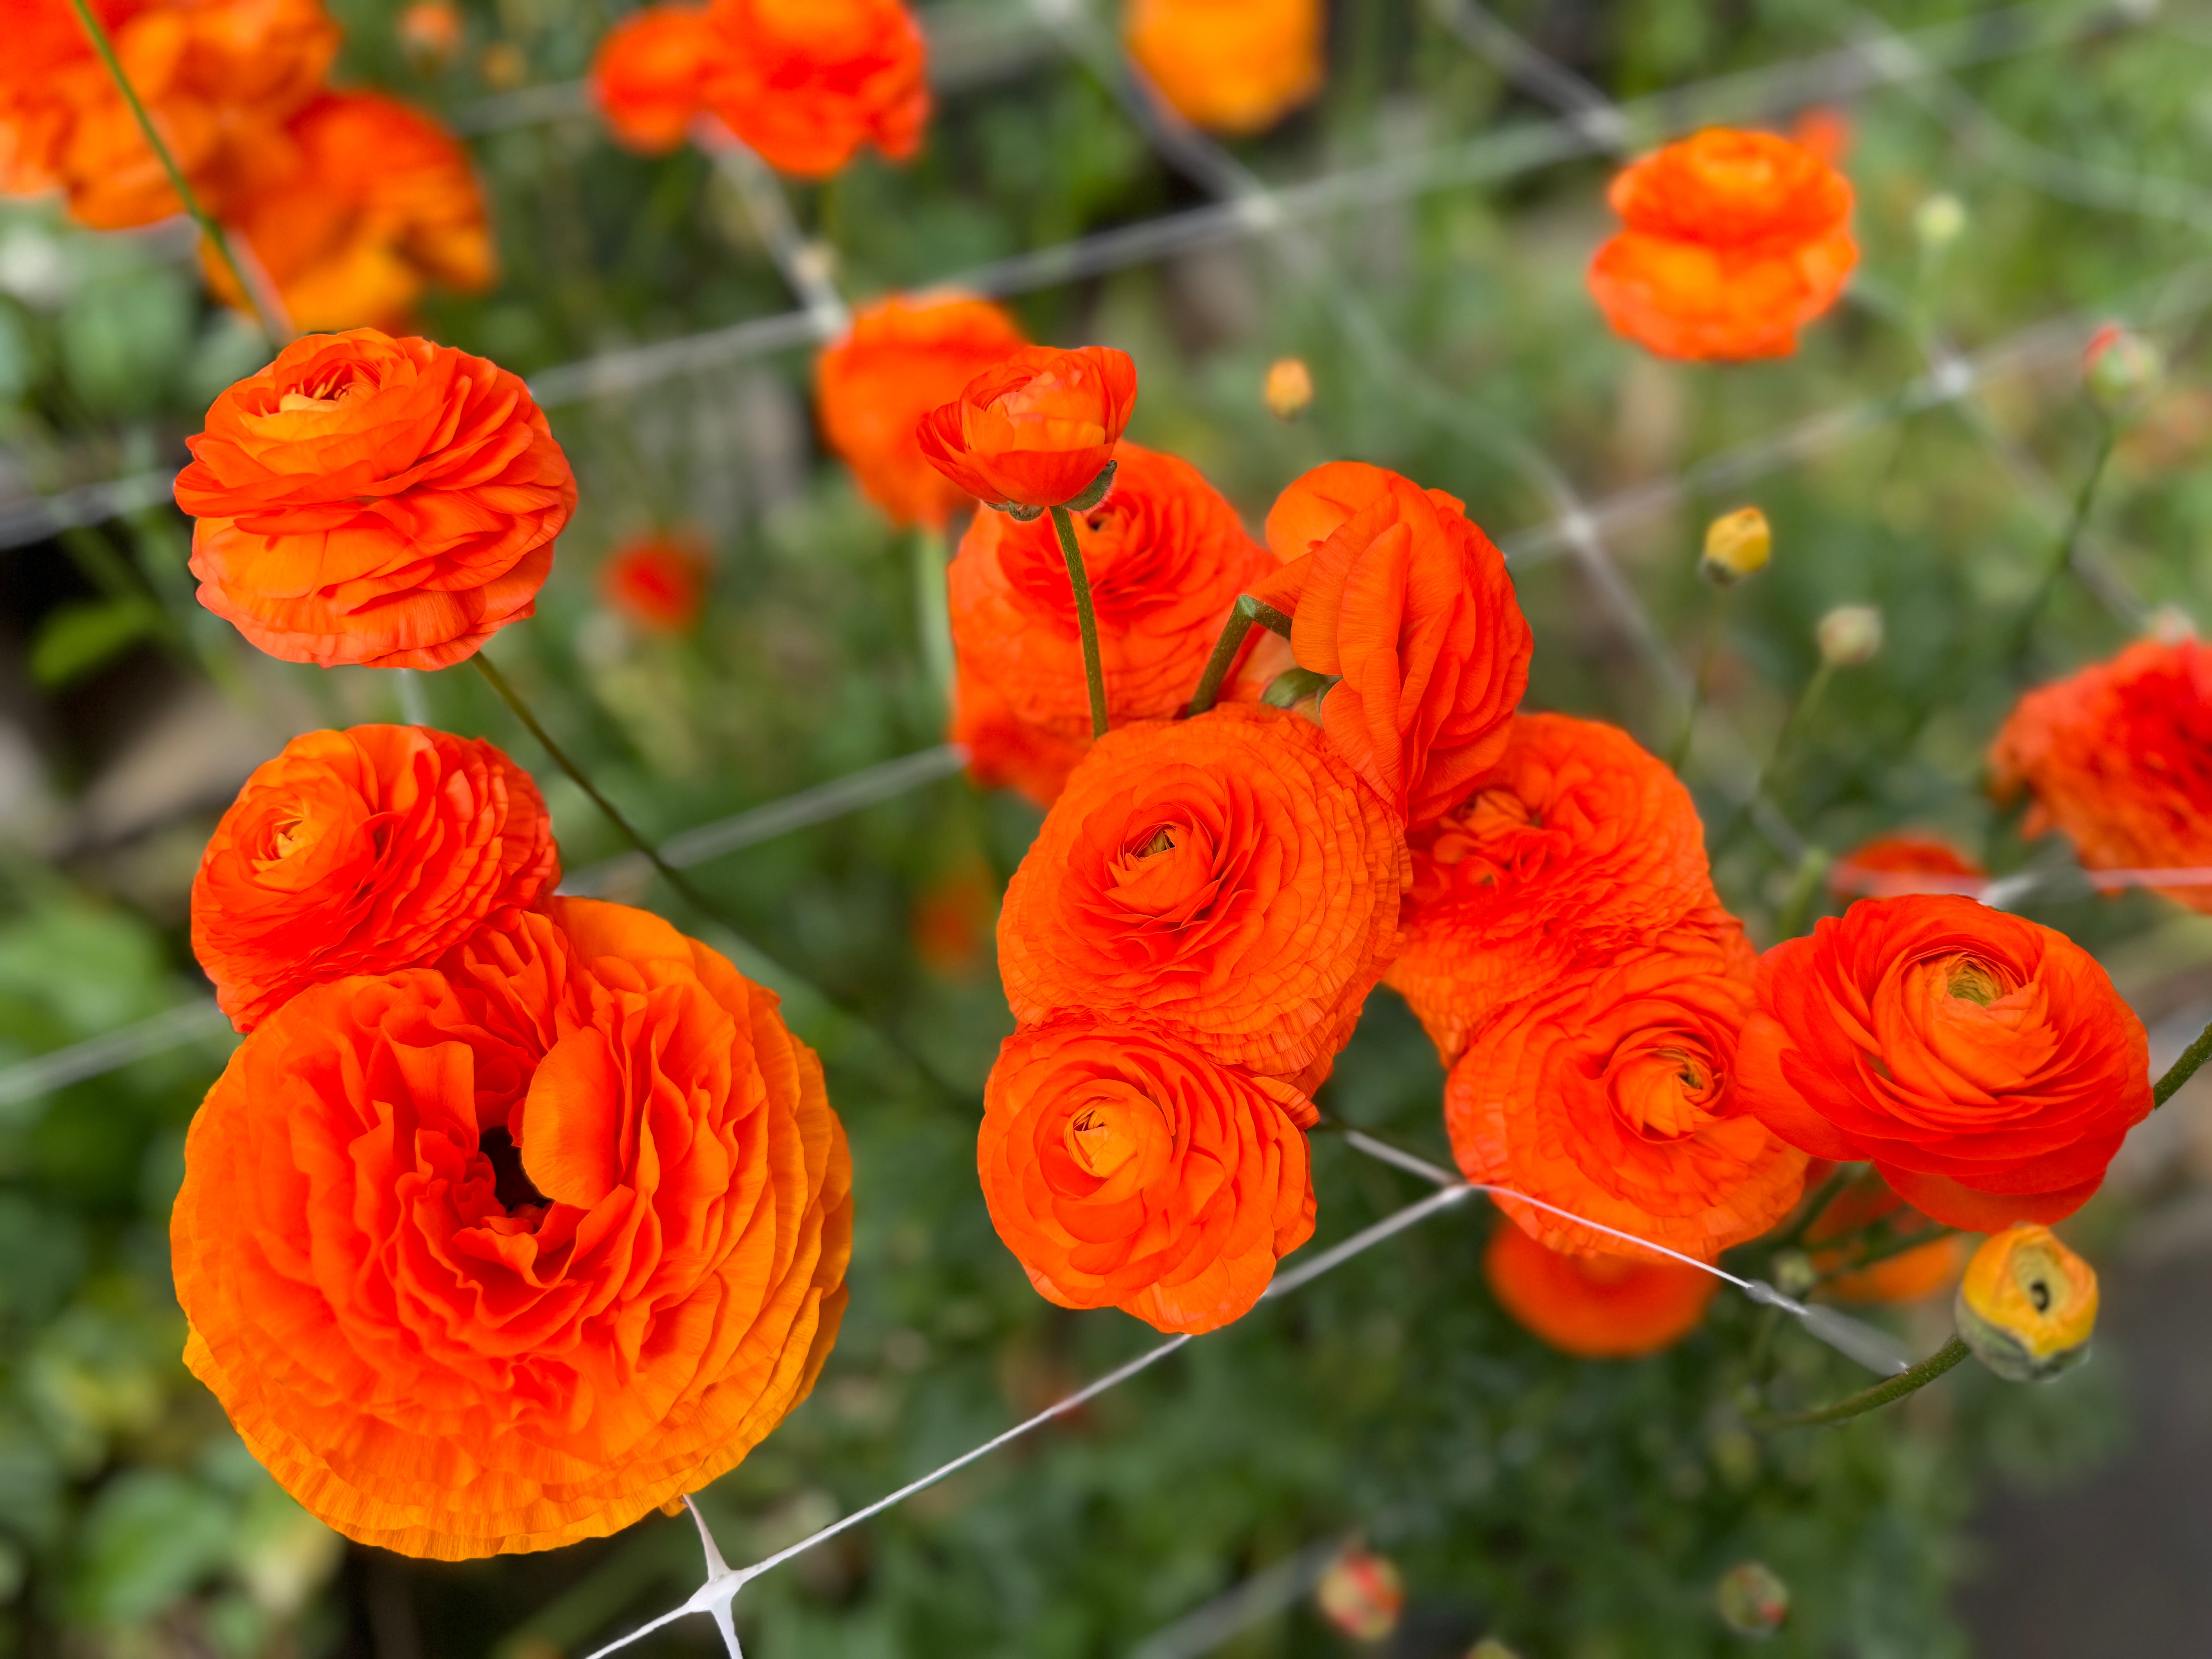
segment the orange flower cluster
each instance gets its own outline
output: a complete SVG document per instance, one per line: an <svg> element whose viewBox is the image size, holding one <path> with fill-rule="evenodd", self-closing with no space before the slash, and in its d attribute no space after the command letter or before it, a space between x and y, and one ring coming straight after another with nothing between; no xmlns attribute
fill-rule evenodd
<svg viewBox="0 0 2212 1659"><path fill-rule="evenodd" d="M810 1389L836 1336L851 1239L850 1161L815 1057L781 1023L774 995L657 918L623 906L550 897L558 861L541 800L525 775L490 745L414 727L372 726L303 737L253 776L210 843L194 890L193 940L227 1009L248 1034L193 1121L171 1234L178 1296L190 1324L185 1361L221 1400L246 1443L307 1510L352 1540L447 1560L547 1547L612 1532L734 1466Z"/></svg>
<svg viewBox="0 0 2212 1659"><path fill-rule="evenodd" d="M1322 83L1324 9L1321 0L1130 0L1122 28L1129 57L1170 106L1193 125L1237 136L1262 131L1315 95Z"/></svg>
<svg viewBox="0 0 2212 1659"><path fill-rule="evenodd" d="M603 38L590 71L592 94L617 139L649 155L674 149L702 114L711 114L773 167L792 176L819 179L837 173L867 143L896 161L915 153L930 111L922 33L902 0L714 0L708 6L655 5L631 15Z"/></svg>
<svg viewBox="0 0 2212 1659"><path fill-rule="evenodd" d="M1854 197L1849 182L1814 149L1770 134L1715 128L1660 150L1626 168L1613 181L1607 198L1626 228L1601 247L1587 273L1592 295L1614 331L1662 356L1693 360L1741 360L1785 355L1795 349L1796 331L1831 307L1857 259L1848 223Z"/></svg>

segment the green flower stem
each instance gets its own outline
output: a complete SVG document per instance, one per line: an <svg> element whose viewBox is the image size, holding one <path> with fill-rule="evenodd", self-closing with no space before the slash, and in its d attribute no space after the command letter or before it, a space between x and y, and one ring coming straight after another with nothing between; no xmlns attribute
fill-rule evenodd
<svg viewBox="0 0 2212 1659"><path fill-rule="evenodd" d="M913 575L916 592L917 619L922 654L933 684L943 697L949 700L955 680L956 660L950 622L945 532L940 526L917 526L912 538Z"/></svg>
<svg viewBox="0 0 2212 1659"><path fill-rule="evenodd" d="M122 66L108 34L86 0L71 0L77 16L133 115L142 134L159 160L185 210L209 239L272 343L281 348L293 338L292 331L272 316L257 284L248 281L222 225L203 208L154 124Z"/></svg>
<svg viewBox="0 0 2212 1659"><path fill-rule="evenodd" d="M1821 1185L1814 1191L1809 1202L1801 1212L1798 1218L1782 1237L1773 1242L1772 1249L1778 1251L1797 1246L1840 1194L1861 1172L1856 1164L1844 1164L1832 1170Z"/></svg>
<svg viewBox="0 0 2212 1659"><path fill-rule="evenodd" d="M1075 538L1071 514L1066 506L1054 506L1049 509L1068 570L1076 604L1088 689L1094 739L1104 736L1108 729L1107 704L1092 597L1082 555Z"/></svg>
<svg viewBox="0 0 2212 1659"><path fill-rule="evenodd" d="M1711 679L1717 658L1734 588L1733 585L1716 588L1709 611L1706 633L1680 732L1668 763L1679 774L1688 761L1694 743L1696 722L1709 694Z"/></svg>
<svg viewBox="0 0 2212 1659"><path fill-rule="evenodd" d="M2108 416L2102 418L2098 447L2090 468L2077 493L2069 520L2059 538L2054 556L2015 622L2005 659L2014 662L2025 653L2033 639L2036 623L2067 573L2070 570L2117 441L2121 424Z"/></svg>
<svg viewBox="0 0 2212 1659"><path fill-rule="evenodd" d="M1273 607L1249 595L1239 595L1206 666L1198 686L1184 712L1187 717L1201 714L1214 706L1221 689L1252 627L1256 623L1287 639L1291 630L1291 619Z"/></svg>
<svg viewBox="0 0 2212 1659"><path fill-rule="evenodd" d="M1935 1354L1906 1370L1865 1389L1821 1407L1768 1419L1759 1426L1769 1431L1821 1425L1844 1421L1888 1404L1929 1384L1966 1359L1970 1351L1964 1340L1955 1335Z"/></svg>
<svg viewBox="0 0 2212 1659"><path fill-rule="evenodd" d="M2212 1025L2208 1025L2204 1031L2188 1047L2157 1082L2153 1090L2154 1108L2163 1105L2191 1079L2209 1057L2212 1057Z"/></svg>

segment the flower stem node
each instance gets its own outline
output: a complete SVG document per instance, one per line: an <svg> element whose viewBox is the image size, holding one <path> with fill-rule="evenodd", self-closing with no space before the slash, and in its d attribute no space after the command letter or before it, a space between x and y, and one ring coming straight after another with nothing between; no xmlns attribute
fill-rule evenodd
<svg viewBox="0 0 2212 1659"><path fill-rule="evenodd" d="M2164 379L2164 356L2159 347L2146 336L2117 324L2107 324L2096 330L2085 349L2083 358L2085 384L2091 400L2106 416L2124 420L2138 413L2159 389Z"/></svg>
<svg viewBox="0 0 2212 1659"><path fill-rule="evenodd" d="M1880 610L1871 605L1853 605L1836 607L1822 617L1817 625L1816 636L1823 663L1832 668L1859 666L1869 662L1881 652L1884 641L1884 618Z"/></svg>
<svg viewBox="0 0 2212 1659"><path fill-rule="evenodd" d="M1787 1620L1790 1607L1790 1595L1787 1584L1771 1569L1759 1562L1747 1561L1732 1567L1722 1576L1716 1589L1715 1607L1722 1622L1735 1634L1763 1640L1777 1634Z"/></svg>
<svg viewBox="0 0 2212 1659"><path fill-rule="evenodd" d="M1290 422L1304 412L1313 402L1316 390L1309 367L1301 358L1286 357L1275 361L1267 371L1262 394L1267 407L1279 419Z"/></svg>
<svg viewBox="0 0 2212 1659"><path fill-rule="evenodd" d="M1700 578L1715 587L1728 587L1765 567L1771 553L1771 530L1766 517L1758 507L1745 507L1716 518L1708 526L1698 568Z"/></svg>
<svg viewBox="0 0 2212 1659"><path fill-rule="evenodd" d="M1989 1237L1975 1252L1957 1294L1954 1310L1960 1335L1982 1363L2002 1377L2016 1382L2047 1380L2086 1358L2097 1316L2100 1291L2094 1269L2043 1225L2023 1223Z"/></svg>

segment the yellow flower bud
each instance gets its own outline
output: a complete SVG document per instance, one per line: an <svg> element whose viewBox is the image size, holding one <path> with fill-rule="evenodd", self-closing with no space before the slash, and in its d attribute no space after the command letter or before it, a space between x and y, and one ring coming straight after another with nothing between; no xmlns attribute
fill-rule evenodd
<svg viewBox="0 0 2212 1659"><path fill-rule="evenodd" d="M1347 1547L1328 1569L1316 1589L1319 1609L1330 1622L1358 1641L1379 1642L1389 1636L1397 1625L1405 1599L1401 1577L1395 1565L1386 1558L1356 1546Z"/></svg>
<svg viewBox="0 0 2212 1659"><path fill-rule="evenodd" d="M1716 1589L1716 1607L1723 1623L1734 1633L1754 1638L1771 1638L1787 1621L1791 1599L1786 1584L1771 1569L1760 1563L1751 1561L1739 1564L1723 1575Z"/></svg>
<svg viewBox="0 0 2212 1659"><path fill-rule="evenodd" d="M1263 395L1267 406L1277 417L1287 421L1296 417L1313 402L1315 392L1310 373L1304 360L1288 356L1273 362L1266 375Z"/></svg>
<svg viewBox="0 0 2212 1659"><path fill-rule="evenodd" d="M1698 568L1699 576L1715 586L1728 586L1764 568L1770 560L1772 538L1770 525L1763 512L1756 507L1744 507L1713 520L1707 529Z"/></svg>
<svg viewBox="0 0 2212 1659"><path fill-rule="evenodd" d="M1884 636L1883 616L1878 608L1868 605L1845 605L1834 608L1820 618L1815 636L1824 661L1832 667L1859 666L1872 659L1881 650Z"/></svg>
<svg viewBox="0 0 2212 1659"><path fill-rule="evenodd" d="M2029 1381L2051 1377L2086 1357L2098 1313L2099 1292L2095 1273L2045 1226L2024 1223L1987 1238L1975 1252L1957 1293L1954 1311L1960 1335L1984 1364L2009 1381Z"/></svg>

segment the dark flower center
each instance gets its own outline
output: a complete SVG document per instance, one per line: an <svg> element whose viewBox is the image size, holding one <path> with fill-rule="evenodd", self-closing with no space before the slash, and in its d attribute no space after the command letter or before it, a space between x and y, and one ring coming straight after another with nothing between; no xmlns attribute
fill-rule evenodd
<svg viewBox="0 0 2212 1659"><path fill-rule="evenodd" d="M531 1180L524 1168L520 1150L506 1127L497 1127L483 1130L479 1138L479 1152L491 1163L495 1175L495 1196L501 1206L511 1214L527 1206L544 1206L549 1202Z"/></svg>

